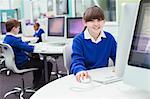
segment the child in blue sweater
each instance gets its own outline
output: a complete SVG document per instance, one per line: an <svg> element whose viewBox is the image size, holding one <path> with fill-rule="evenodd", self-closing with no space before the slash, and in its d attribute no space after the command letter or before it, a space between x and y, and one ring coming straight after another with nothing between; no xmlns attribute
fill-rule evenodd
<svg viewBox="0 0 150 99"><path fill-rule="evenodd" d="M44 32L44 31L41 27L40 29L40 24L39 23L35 23L34 26L35 34L32 36L37 37L39 38L37 42L37 43L42 42L42 35Z"/></svg>
<svg viewBox="0 0 150 99"><path fill-rule="evenodd" d="M89 76L88 72L86 72L86 70L98 68L107 67L108 65L109 58L111 58L115 64L116 53L116 49L117 45L115 40L113 36L109 33L105 31L103 31L104 23L105 23L105 19L103 10L99 7L95 6L91 7L89 7L84 13L83 18L84 24L86 28L85 31L82 32L74 38L72 48L73 52L72 55L72 63L70 68L70 72L73 73L76 77L77 81L81 82L80 81L81 79L88 78Z"/></svg>
<svg viewBox="0 0 150 99"><path fill-rule="evenodd" d="M5 37L3 42L10 45L12 48L14 52L15 58L15 62L18 69L22 69L34 67L36 68L40 68L38 70L34 71L33 72L34 79L33 80L33 88L37 89L41 87L44 83L45 82L41 80L45 77L42 77L43 74L42 73L44 65L44 62L39 59L41 58L35 58L31 57L31 58L28 56L26 52L31 53L34 51L34 46L28 45L28 43L22 41L21 38L17 37L16 35L18 34L20 26L18 21L14 19L11 19L6 22L6 28L7 32L6 37ZM49 75L51 74L52 69L52 65L51 63L47 63L49 64L48 69L50 74Z"/></svg>

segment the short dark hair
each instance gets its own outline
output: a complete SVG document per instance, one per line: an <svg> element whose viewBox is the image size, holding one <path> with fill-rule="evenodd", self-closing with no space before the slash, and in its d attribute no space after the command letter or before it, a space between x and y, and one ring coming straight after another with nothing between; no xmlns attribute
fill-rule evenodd
<svg viewBox="0 0 150 99"><path fill-rule="evenodd" d="M7 21L6 24L6 28L7 32L10 32L11 31L13 27L14 27L18 28L16 27L20 26L20 24L18 20L14 19L11 19Z"/></svg>
<svg viewBox="0 0 150 99"><path fill-rule="evenodd" d="M36 22L37 23L33 24L37 26L40 27L40 24Z"/></svg>
<svg viewBox="0 0 150 99"><path fill-rule="evenodd" d="M104 13L102 8L97 6L93 6L88 8L87 8L83 15L83 20L84 18L85 22L91 21L92 19L105 20L105 18Z"/></svg>

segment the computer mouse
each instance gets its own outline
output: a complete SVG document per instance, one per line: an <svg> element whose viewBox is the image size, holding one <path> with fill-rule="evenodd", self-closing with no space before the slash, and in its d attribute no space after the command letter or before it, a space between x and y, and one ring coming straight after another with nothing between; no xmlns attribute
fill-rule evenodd
<svg viewBox="0 0 150 99"><path fill-rule="evenodd" d="M80 78L81 83L82 83L86 84L91 82L91 78L89 77L87 78L83 77L85 78Z"/></svg>
<svg viewBox="0 0 150 99"><path fill-rule="evenodd" d="M71 86L71 90L74 91L80 92L85 91L89 91L93 89L94 88L93 84L91 80L91 78L84 78L86 77L82 78L84 79L80 78L80 83L79 81L75 81L72 85L74 86Z"/></svg>

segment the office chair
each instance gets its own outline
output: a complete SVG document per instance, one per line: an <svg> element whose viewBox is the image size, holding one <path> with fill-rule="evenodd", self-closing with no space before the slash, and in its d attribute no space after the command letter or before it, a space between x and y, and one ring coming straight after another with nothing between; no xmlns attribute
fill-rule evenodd
<svg viewBox="0 0 150 99"><path fill-rule="evenodd" d="M4 72L5 71L7 76L9 76L11 72L5 65L5 60L3 56L2 49L0 47L0 73Z"/></svg>
<svg viewBox="0 0 150 99"><path fill-rule="evenodd" d="M7 44L1 43L0 44L1 48L2 46L2 50L4 54L5 62L5 66L10 70L14 72L14 73L21 74L22 78L22 89L21 87L17 87L13 88L14 89L8 92L4 95L4 99L8 96L8 95L13 94L19 93L19 97L20 99L24 99L23 95L25 94L23 93L33 93L36 91L31 89L32 88L25 88L23 76L24 73L33 71L39 69L37 68L23 69L21 70L17 69L15 62L15 58L13 50L11 46Z"/></svg>
<svg viewBox="0 0 150 99"><path fill-rule="evenodd" d="M63 50L63 56L64 62L64 66L67 72L67 75L69 75L70 65L71 65L71 61L72 47L72 43L67 43L69 44L66 44Z"/></svg>
<svg viewBox="0 0 150 99"><path fill-rule="evenodd" d="M5 68L5 62L4 58L0 58L0 63L1 67L0 72L1 73L5 71L7 76L9 76L11 72L6 66Z"/></svg>
<svg viewBox="0 0 150 99"><path fill-rule="evenodd" d="M114 66L113 60L110 58L109 57L109 62L108 66L110 67Z"/></svg>
<svg viewBox="0 0 150 99"><path fill-rule="evenodd" d="M63 50L63 56L64 62L64 66L67 72L67 75L69 75L70 65L71 67L71 63L72 59L71 61L72 47L72 43L67 43L69 44L66 44ZM109 57L109 66L114 66L113 63L113 62Z"/></svg>

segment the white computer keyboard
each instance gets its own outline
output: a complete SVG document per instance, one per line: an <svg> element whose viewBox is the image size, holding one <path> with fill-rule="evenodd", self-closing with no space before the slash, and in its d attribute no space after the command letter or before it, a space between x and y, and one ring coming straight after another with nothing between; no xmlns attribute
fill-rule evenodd
<svg viewBox="0 0 150 99"><path fill-rule="evenodd" d="M111 75L108 75L110 76L106 76L99 78L101 79L95 79L91 80L102 84L108 84L120 81L123 79L120 77L115 76Z"/></svg>
<svg viewBox="0 0 150 99"><path fill-rule="evenodd" d="M106 67L104 68L100 68L90 72L91 77L92 81L98 82L102 84L107 84L115 82L123 80L122 79L122 77L120 77L116 76L116 73L114 71L114 67Z"/></svg>

